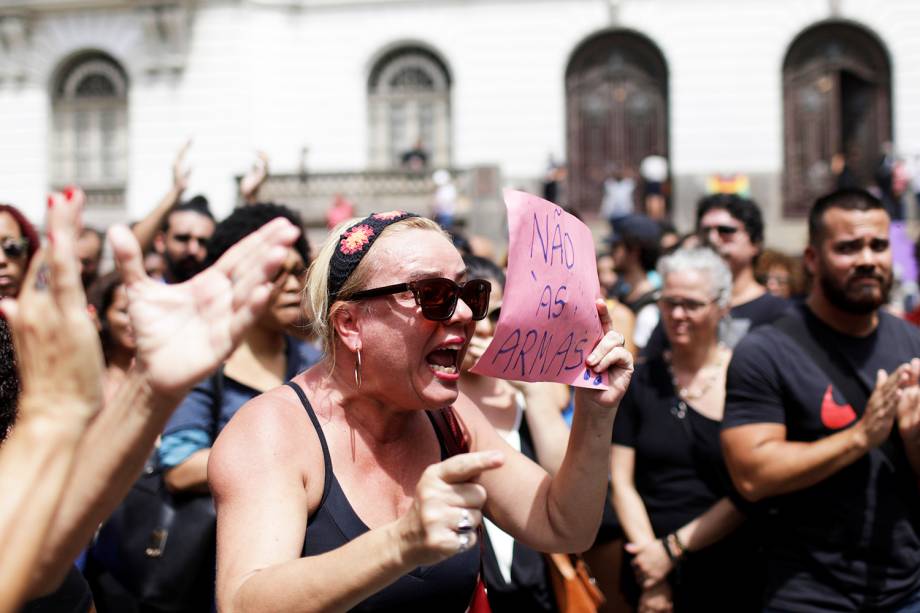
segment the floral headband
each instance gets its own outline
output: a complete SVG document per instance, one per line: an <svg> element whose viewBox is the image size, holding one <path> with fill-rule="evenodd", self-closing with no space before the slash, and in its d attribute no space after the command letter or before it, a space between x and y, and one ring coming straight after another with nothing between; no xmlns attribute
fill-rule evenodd
<svg viewBox="0 0 920 613"><path fill-rule="evenodd" d="M335 301L342 287L376 240L386 227L395 223L418 215L400 210L394 210L386 212L374 213L350 226L340 235L337 246L333 253L329 267L328 292L330 305Z"/></svg>

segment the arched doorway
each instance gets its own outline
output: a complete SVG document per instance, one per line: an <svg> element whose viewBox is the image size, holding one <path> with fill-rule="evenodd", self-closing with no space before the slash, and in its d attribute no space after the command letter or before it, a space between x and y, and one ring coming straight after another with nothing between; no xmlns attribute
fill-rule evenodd
<svg viewBox="0 0 920 613"><path fill-rule="evenodd" d="M612 31L593 36L578 47L568 65L565 78L567 117L567 159L569 167L568 205L589 216L597 215L603 196L603 182L611 172L637 173L642 160L652 154L668 157L668 74L664 57L655 45L642 35L628 31ZM641 193L637 185L636 198Z"/></svg>
<svg viewBox="0 0 920 613"><path fill-rule="evenodd" d="M884 143L890 141L892 132L891 118L890 65L888 54L879 40L863 28L848 23L832 22L814 26L801 33L791 44L783 64L784 142L784 214L789 215L805 215L815 198L834 189L837 179L831 166L834 154L842 154L850 173L850 182L864 186L871 185Z"/></svg>
<svg viewBox="0 0 920 613"><path fill-rule="evenodd" d="M447 67L440 57L430 50L415 46L402 46L387 53L374 64L368 83L369 137L369 162L371 167L379 169L399 167L406 152L415 150L424 151L425 166L446 167L451 164L451 143L450 110L451 76Z"/></svg>

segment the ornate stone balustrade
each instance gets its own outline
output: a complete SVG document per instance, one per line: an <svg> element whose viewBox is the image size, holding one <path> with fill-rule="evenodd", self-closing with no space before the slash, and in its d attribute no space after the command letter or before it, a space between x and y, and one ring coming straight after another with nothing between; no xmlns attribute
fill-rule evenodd
<svg viewBox="0 0 920 613"><path fill-rule="evenodd" d="M325 214L336 194L342 194L355 205L355 215L361 215L376 211L403 209L423 214L429 214L436 186L429 172L409 172L401 170L368 171L358 171L275 174L271 175L259 192L259 200L282 203L298 210L311 234L311 239L320 237L325 232ZM450 171L458 191L458 221L471 233L482 235L502 243L506 242L506 229L504 211L501 199L499 169L493 165L454 170Z"/></svg>

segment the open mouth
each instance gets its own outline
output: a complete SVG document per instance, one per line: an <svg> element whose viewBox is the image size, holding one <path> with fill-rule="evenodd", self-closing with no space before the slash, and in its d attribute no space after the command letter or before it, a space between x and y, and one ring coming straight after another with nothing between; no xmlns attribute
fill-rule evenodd
<svg viewBox="0 0 920 613"><path fill-rule="evenodd" d="M426 361L429 368L438 378L448 380L456 380L459 376L459 358L462 344L452 344L439 347L426 356Z"/></svg>

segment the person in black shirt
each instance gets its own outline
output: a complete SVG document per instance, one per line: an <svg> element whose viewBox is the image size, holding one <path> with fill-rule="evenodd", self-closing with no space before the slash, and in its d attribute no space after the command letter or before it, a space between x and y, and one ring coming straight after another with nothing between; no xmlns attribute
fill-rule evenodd
<svg viewBox="0 0 920 613"><path fill-rule="evenodd" d="M754 270L755 263L763 248L764 234L764 224L759 206L752 200L732 194L716 194L704 198L698 203L696 217L696 229L701 239L723 257L732 272L733 282L729 316L720 327L720 341L732 348L751 329L774 320L784 313L788 306L788 302L767 292L765 287L756 280ZM669 345L660 324L648 340L642 355L649 358L659 354Z"/></svg>
<svg viewBox="0 0 920 613"><path fill-rule="evenodd" d="M807 300L771 326L763 326L743 339L730 363L722 441L727 466L741 495L763 507L767 564L765 606L767 611L916 611L920 605L920 439L920 392L916 386L920 365L920 331L879 309L886 302L892 279L892 258L889 242L889 217L880 201L862 190L840 190L816 201L809 218L809 244L805 251L805 264L815 280Z"/></svg>
<svg viewBox="0 0 920 613"><path fill-rule="evenodd" d="M643 611L673 610L680 611L751 611L759 607L759 573L751 565L750 548L732 533L745 519L729 497L730 485L721 456L719 433L724 402L725 376L731 351L718 341L718 323L725 313L731 293L731 274L723 261L708 248L681 249L659 263L663 286L659 303L664 324L672 349L639 366L619 410L614 425L612 459L614 505L628 539L627 552L635 557L622 578L623 592Z"/></svg>

